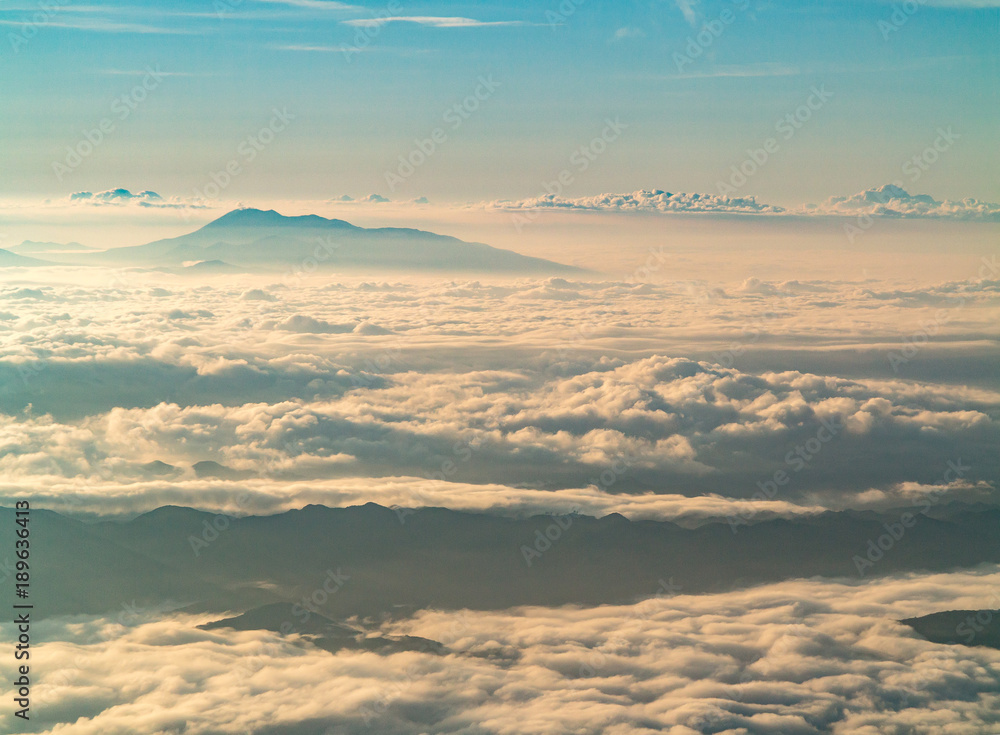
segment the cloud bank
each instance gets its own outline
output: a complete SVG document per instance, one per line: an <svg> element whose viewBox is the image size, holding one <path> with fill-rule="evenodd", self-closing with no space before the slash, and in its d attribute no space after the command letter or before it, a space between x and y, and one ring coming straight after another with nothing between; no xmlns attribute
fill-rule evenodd
<svg viewBox="0 0 1000 735"><path fill-rule="evenodd" d="M997 504L1000 386L996 382L997 347L987 336L1000 304L1000 282L990 279L893 288L853 283L748 280L727 290L701 291L695 285L572 281L560 278L498 282L394 282L211 284L160 275L142 287L140 274L110 273L108 286L13 286L0 290L0 409L0 468L4 501L37 492L58 509L75 493L81 510L114 515L170 502L216 510L248 487L261 513L313 502L340 505L362 502L475 509L559 511L578 503L594 513L691 520L726 514L748 502L767 501L754 512L792 515L824 509L902 507L932 496L948 502ZM234 471L230 476L201 477L191 468L208 460ZM772 498L759 496L779 471L790 478ZM960 357L969 385L955 384L955 360ZM912 325L924 322L935 327L915 340ZM960 462L967 470L949 474L949 462ZM156 462L175 468L167 481ZM939 363L948 380L932 379Z"/></svg>
<svg viewBox="0 0 1000 735"><path fill-rule="evenodd" d="M780 214L786 210L780 207L758 203L754 197L733 198L711 194L687 193L672 193L659 190L641 190L630 193L620 194L603 194L589 197L569 198L551 195L511 201L499 200L487 203L487 208L514 210L554 209L627 212L694 213Z"/></svg>
<svg viewBox="0 0 1000 735"><path fill-rule="evenodd" d="M415 635L442 642L450 652L444 656L408 652L388 656L344 651L332 656L300 639L260 631L198 630L210 616L167 615L126 605L118 616L47 620L38 631L47 643L36 654L38 716L24 732L105 735L187 733L427 733L642 733L754 735L768 733L980 733L996 727L1000 705L1000 652L991 649L938 645L922 640L895 620L954 606L976 609L995 601L1000 574L993 566L980 572L899 577L870 584L801 580L718 595L688 596L667 578L640 603L621 606L517 609L497 612L428 612L380 626L379 633ZM4 682L12 681L9 662L1 664Z"/></svg>
<svg viewBox="0 0 1000 735"><path fill-rule="evenodd" d="M803 211L810 214L837 215L867 215L875 217L902 218L926 218L987 221L1000 221L1000 204L985 202L970 198L957 201L939 201L926 194L913 195L896 184L888 184L881 187L866 190L848 197L833 197L819 205L807 205Z"/></svg>

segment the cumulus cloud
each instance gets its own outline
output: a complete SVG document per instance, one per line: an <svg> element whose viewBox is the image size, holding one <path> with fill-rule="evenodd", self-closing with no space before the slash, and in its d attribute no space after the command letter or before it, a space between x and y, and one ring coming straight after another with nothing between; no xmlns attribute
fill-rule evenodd
<svg viewBox="0 0 1000 735"><path fill-rule="evenodd" d="M866 190L848 197L832 197L822 204L806 206L802 211L809 214L836 215L858 215L865 214L878 217L917 218L1000 221L1000 204L985 202L971 198L955 201L949 200L939 201L926 194L911 194L897 184L888 184L880 187Z"/></svg>
<svg viewBox="0 0 1000 735"><path fill-rule="evenodd" d="M277 325L277 329L293 332L320 334L344 333L353 331L356 325L352 323L342 324L332 324L327 321L304 315L295 314Z"/></svg>
<svg viewBox="0 0 1000 735"><path fill-rule="evenodd" d="M648 191L641 190L623 194L605 194L589 197L567 198L555 195L550 195L518 200L497 200L487 204L487 208L517 210L550 209L603 211L681 213L687 212L704 213L779 214L786 211L780 207L760 203L753 197L732 198L713 194L685 193L672 193L659 190Z"/></svg>
<svg viewBox="0 0 1000 735"><path fill-rule="evenodd" d="M119 188L98 192L82 191L71 194L69 198L69 203L93 206L125 206L129 205L147 208L171 209L194 208L205 208L200 204L187 201L177 197L166 199L156 192L147 190L135 193L124 188Z"/></svg>
<svg viewBox="0 0 1000 735"><path fill-rule="evenodd" d="M278 297L262 289L254 288L243 292L240 297L242 300L263 301L276 301Z"/></svg>

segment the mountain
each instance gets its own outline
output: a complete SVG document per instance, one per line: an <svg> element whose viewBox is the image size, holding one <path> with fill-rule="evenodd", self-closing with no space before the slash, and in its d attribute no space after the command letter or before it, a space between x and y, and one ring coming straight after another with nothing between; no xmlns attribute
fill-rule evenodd
<svg viewBox="0 0 1000 735"><path fill-rule="evenodd" d="M137 246L112 249L98 253L74 255L73 263L149 267L176 267L194 261L219 261L228 266L284 269L289 267L307 272L332 268L403 270L434 270L527 273L572 273L579 269L549 261L429 232L406 228L362 228L339 219L327 219L316 215L284 216L272 210L240 209L231 212L189 234Z"/></svg>
<svg viewBox="0 0 1000 735"><path fill-rule="evenodd" d="M20 255L8 250L0 249L0 267L31 267L50 266L56 263Z"/></svg>
<svg viewBox="0 0 1000 735"><path fill-rule="evenodd" d="M225 479L245 479L252 476L252 473L236 470L210 460L206 460L195 463L192 467L198 478L211 477Z"/></svg>
<svg viewBox="0 0 1000 735"><path fill-rule="evenodd" d="M252 609L236 617L214 621L197 627L206 630L229 628L242 631L265 630L285 635L301 634L319 648L332 652L343 650L363 650L386 654L408 651L419 651L438 654L446 653L445 647L439 642L415 636L398 636L366 635L363 630L340 624L316 612L313 606L306 607L301 604L275 603Z"/></svg>
<svg viewBox="0 0 1000 735"><path fill-rule="evenodd" d="M900 622L910 627L923 637L931 642L951 645L981 646L1000 649L1000 610L954 610L935 613L920 617L901 620Z"/></svg>
<svg viewBox="0 0 1000 735"><path fill-rule="evenodd" d="M286 634L292 632L304 635L317 635L348 640L353 640L360 631L345 625L340 624L320 614L311 611L302 606L289 603L274 603L252 609L236 617L214 621L197 627L206 630L229 628L242 631L253 630L266 630Z"/></svg>
<svg viewBox="0 0 1000 735"><path fill-rule="evenodd" d="M206 260L184 266L185 271L208 273L237 273L244 272L243 269L220 260Z"/></svg>
<svg viewBox="0 0 1000 735"><path fill-rule="evenodd" d="M314 506L269 516L235 518L168 505L130 520L87 523L43 510L32 511L32 533L45 540L33 554L40 583L32 588L37 608L47 615L112 612L129 603L147 607L197 605L202 612L239 612L279 602L294 603L315 595L332 575L339 580L336 594L329 594L320 612L334 620L407 614L419 609L503 609L521 605L612 604L655 595L667 582L687 594L727 590L783 580L815 576L864 579L908 571L942 571L1000 562L1000 510L969 513L942 520L924 516L897 543L882 541L898 518L842 512L797 519L775 519L733 531L726 521L686 529L669 522L629 520L617 514L599 518L578 515L513 518L440 509L397 510L370 504L342 509ZM14 511L0 508L0 538L14 537ZM12 578L0 580L0 595L10 597ZM875 558L859 568L857 558Z"/></svg>

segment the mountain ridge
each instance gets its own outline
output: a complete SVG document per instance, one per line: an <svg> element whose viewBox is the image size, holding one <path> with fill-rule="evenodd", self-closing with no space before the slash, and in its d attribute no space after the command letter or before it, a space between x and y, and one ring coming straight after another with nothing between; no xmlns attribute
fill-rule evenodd
<svg viewBox="0 0 1000 735"><path fill-rule="evenodd" d="M688 529L670 522L634 521L612 513L599 519L582 515L512 517L440 508L402 509L370 504L341 508L314 505L270 515L237 517L168 505L127 521L84 522L41 509L32 512L33 527L47 540L34 557L45 583L32 591L45 614L97 614L133 601L145 607L197 605L209 612L236 612L311 595L331 572L348 579L321 612L332 619L407 614L419 609L504 609L525 605L618 604L653 595L665 579L684 594L701 594L807 577L858 579L915 571L942 571L1000 562L1000 510L960 514L946 521L925 517L863 570L854 559L866 556L896 517L862 518L849 513L830 513L807 520L777 519L733 530L723 521ZM0 507L0 532L13 534L14 511ZM94 579L94 568L115 569L116 573Z"/></svg>

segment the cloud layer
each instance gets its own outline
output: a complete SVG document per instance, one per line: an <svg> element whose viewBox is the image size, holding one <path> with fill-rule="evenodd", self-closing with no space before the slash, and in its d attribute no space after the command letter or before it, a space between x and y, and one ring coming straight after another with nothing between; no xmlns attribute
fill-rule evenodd
<svg viewBox="0 0 1000 735"><path fill-rule="evenodd" d="M888 579L875 584L794 581L726 594L690 596L666 578L637 605L588 608L525 608L490 613L429 611L381 626L381 633L416 635L443 642L450 651L445 657L412 652L385 656L345 651L333 656L294 638L264 632L196 629L209 616L169 615L125 606L117 616L50 620L38 628L46 643L35 657L38 716L24 732L81 735L165 734L183 728L186 733L449 733L643 733L756 735L766 733L981 733L996 726L1000 701L1000 651L927 643L895 620L953 606L975 609L995 604L1000 572L992 567L981 572ZM12 681L9 661L0 664L4 682Z"/></svg>
<svg viewBox="0 0 1000 735"><path fill-rule="evenodd" d="M28 493L62 509L71 494L83 511L115 514L175 503L215 509L248 488L260 513L311 503L441 504L464 509L558 511L577 503L591 512L687 520L728 514L748 501L762 501L759 512L796 514L821 509L901 507L933 495L947 500L995 504L1000 412L996 343L989 335L1000 305L1000 282L984 279L902 288L834 282L771 282L751 279L722 291L690 283L668 284L542 280L437 283L395 282L213 284L158 278L160 285L138 286L144 275L111 273L112 285L12 287L0 290L1 375L0 492L7 501ZM212 478L197 475L194 464L213 461L233 472ZM760 496L780 471L789 478L772 497ZM956 356L960 356L968 385L954 385ZM928 379L939 364L952 377L948 383ZM968 470L948 472L959 459Z"/></svg>

